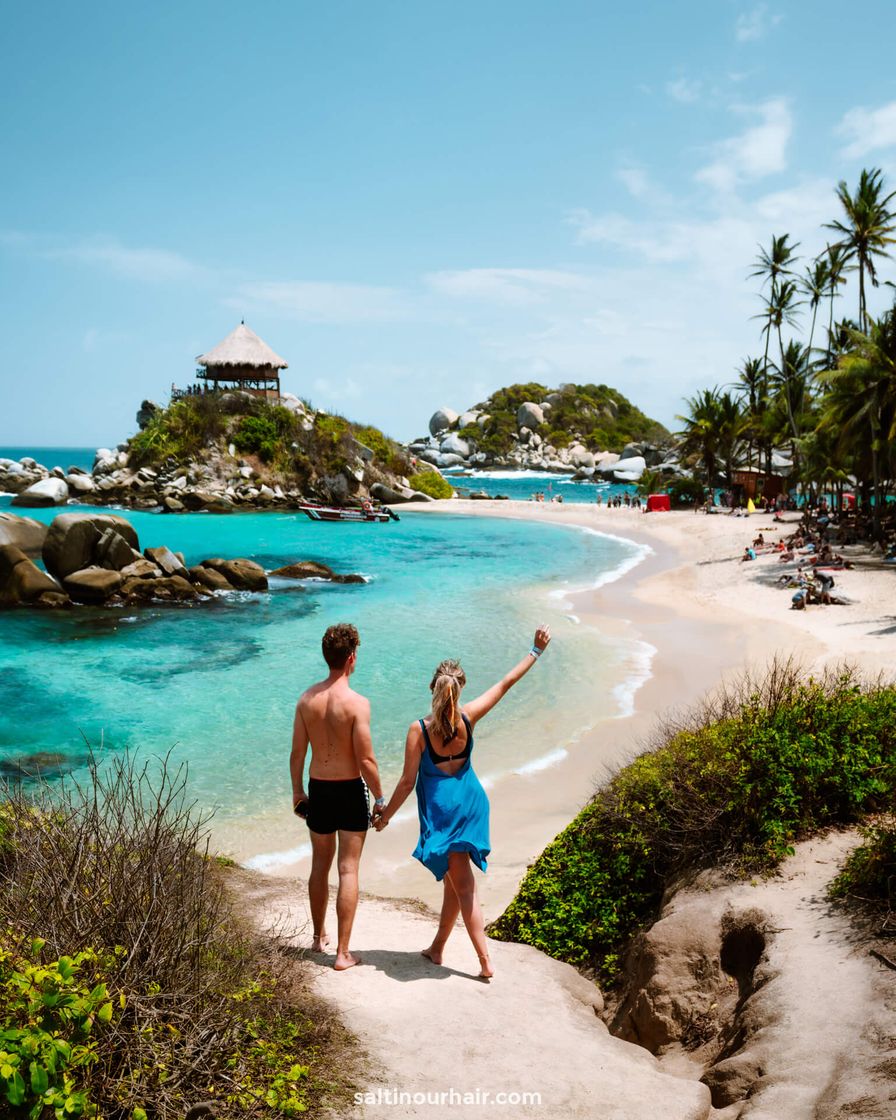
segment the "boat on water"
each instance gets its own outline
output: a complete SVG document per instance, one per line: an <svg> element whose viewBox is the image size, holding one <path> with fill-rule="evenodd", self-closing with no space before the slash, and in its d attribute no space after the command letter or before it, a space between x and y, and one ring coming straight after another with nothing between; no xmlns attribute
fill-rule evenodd
<svg viewBox="0 0 896 1120"><path fill-rule="evenodd" d="M398 521L399 517L391 510L386 507L376 508L367 503L360 507L333 507L309 503L305 503L298 508L310 519L316 521L338 521L383 523L392 520Z"/></svg>

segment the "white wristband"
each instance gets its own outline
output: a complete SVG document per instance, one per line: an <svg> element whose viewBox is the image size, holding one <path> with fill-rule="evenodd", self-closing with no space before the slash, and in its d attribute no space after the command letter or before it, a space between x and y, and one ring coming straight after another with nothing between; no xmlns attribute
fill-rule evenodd
<svg viewBox="0 0 896 1120"><path fill-rule="evenodd" d="M541 656L542 650L537 649L536 647L532 647L528 653L533 656L537 659Z"/></svg>

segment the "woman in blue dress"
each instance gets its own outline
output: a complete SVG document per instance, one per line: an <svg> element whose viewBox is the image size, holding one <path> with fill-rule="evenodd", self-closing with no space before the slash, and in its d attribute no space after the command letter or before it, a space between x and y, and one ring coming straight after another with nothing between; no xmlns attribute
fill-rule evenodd
<svg viewBox="0 0 896 1120"><path fill-rule="evenodd" d="M416 785L421 836L413 855L445 885L438 931L431 945L421 952L435 964L440 964L447 940L461 915L480 962L480 978L489 979L493 974L472 865L485 872L490 851L488 798L472 766L474 727L535 664L550 642L549 627L539 627L528 654L496 684L463 707L459 698L467 679L459 662L449 659L438 664L431 682L432 708L428 717L414 722L408 730L403 773L387 806L373 822L378 831L387 825Z"/></svg>

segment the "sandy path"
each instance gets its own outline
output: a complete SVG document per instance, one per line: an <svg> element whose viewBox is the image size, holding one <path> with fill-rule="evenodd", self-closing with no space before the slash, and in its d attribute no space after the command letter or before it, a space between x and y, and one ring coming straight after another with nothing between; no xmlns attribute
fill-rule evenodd
<svg viewBox="0 0 896 1120"><path fill-rule="evenodd" d="M572 969L526 946L492 943L492 956L498 975L487 984L476 979L476 958L463 930L457 928L440 969L421 957L419 950L430 942L435 920L391 900L363 898L359 908L353 942L364 963L342 974L332 971L332 957L313 956L315 988L338 1012L365 1047L375 1074L362 1090L373 1097L351 1114L369 1120L402 1117L444 1117L471 1120L497 1115L582 1120L702 1120L711 1114L707 1087L663 1072L656 1060L640 1047L613 1038L594 1010L601 1000L597 988ZM241 892L267 921L282 919L294 925L308 920L303 901L292 882L254 875ZM500 1104L501 1094L539 1094L534 1103L512 1098ZM388 1094L408 1094L400 1104Z"/></svg>
<svg viewBox="0 0 896 1120"><path fill-rule="evenodd" d="M751 1015L763 1024L747 1045L747 1051L759 1057L763 1075L745 1106L724 1115L751 1120L818 1120L843 1116L896 1117L896 1083L892 1069L896 1039L896 977L869 955L868 947L844 914L828 901L825 890L858 838L854 832L839 832L801 844L775 877L757 884L744 883L722 891L723 898L736 906L762 908L776 932L757 971L758 990L751 998Z"/></svg>

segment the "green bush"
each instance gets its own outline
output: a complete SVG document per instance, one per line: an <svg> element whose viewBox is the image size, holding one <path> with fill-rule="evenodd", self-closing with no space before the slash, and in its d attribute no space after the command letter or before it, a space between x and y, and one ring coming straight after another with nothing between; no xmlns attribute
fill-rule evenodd
<svg viewBox="0 0 896 1120"><path fill-rule="evenodd" d="M272 418L260 416L248 416L241 419L233 436L233 442L237 450L243 453L257 454L263 462L270 462L276 454L279 435L276 425Z"/></svg>
<svg viewBox="0 0 896 1120"><path fill-rule="evenodd" d="M571 825L548 846L526 875L514 900L492 927L493 936L531 944L562 960L596 969L606 981L614 979L628 938L655 917L665 888L683 872L720 863L761 871L774 867L800 838L827 826L855 821L862 813L892 806L896 787L896 688L860 686L850 672L820 680L805 679L788 663L773 665L763 682L748 681L708 702L684 723L662 730L659 746L636 759L599 791Z"/></svg>
<svg viewBox="0 0 896 1120"><path fill-rule="evenodd" d="M829 892L832 898L851 897L870 904L887 912L896 911L896 823L892 819L886 822L874 824L864 829L864 842L850 854L843 869L831 885Z"/></svg>
<svg viewBox="0 0 896 1120"><path fill-rule="evenodd" d="M443 476L435 471L425 471L413 475L408 479L411 488L436 499L450 499L454 494L454 489Z"/></svg>
<svg viewBox="0 0 896 1120"><path fill-rule="evenodd" d="M675 477L668 482L666 489L670 496L672 505L678 507L686 507L693 506L695 502L702 504L706 496L706 490L704 485L700 480L689 477Z"/></svg>
<svg viewBox="0 0 896 1120"><path fill-rule="evenodd" d="M152 1120L183 1115L199 1099L215 1100L215 1115L226 1118L294 1116L347 1097L348 1085L330 1012L320 1024L301 969L278 940L259 936L235 908L226 882L230 872L208 853L207 821L193 814L182 771L171 775L163 761L137 766L131 756L105 759L102 774L91 764L89 780L79 787L70 779L54 788L5 787L0 813L4 841L0 853L0 1103L0 1115L31 1120L80 1116L119 1120Z"/></svg>
<svg viewBox="0 0 896 1120"><path fill-rule="evenodd" d="M96 1036L112 1023L114 1010L104 977L116 966L118 954L101 955L90 949L45 963L41 958L45 942L38 938L26 946L8 929L0 939L0 1094L11 1110L7 1115L37 1119L52 1112L58 1117L93 1115L95 1110L86 1087L90 1068L98 1059Z"/></svg>

